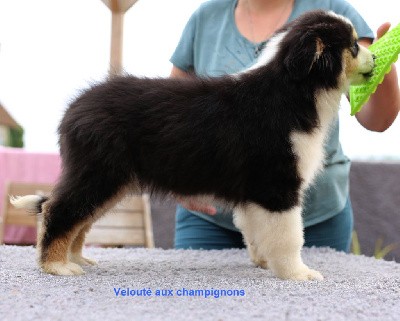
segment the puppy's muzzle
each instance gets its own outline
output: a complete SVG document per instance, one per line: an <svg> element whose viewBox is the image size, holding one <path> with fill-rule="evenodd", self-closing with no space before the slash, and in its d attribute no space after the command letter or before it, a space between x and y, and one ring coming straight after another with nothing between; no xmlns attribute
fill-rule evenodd
<svg viewBox="0 0 400 321"><path fill-rule="evenodd" d="M374 73L374 69L376 64L375 62L377 57L375 56L377 55L372 54L372 59L373 65L371 71L363 73L361 74L367 79L368 79L373 76Z"/></svg>
<svg viewBox="0 0 400 321"><path fill-rule="evenodd" d="M373 74L373 69L374 71L376 57L366 48L360 45L359 49L360 49L356 58L356 64L357 66L350 77L350 83L353 85L359 85L367 81Z"/></svg>
<svg viewBox="0 0 400 321"><path fill-rule="evenodd" d="M375 65L376 56L370 52L367 48L360 46L360 50L358 60L359 58L359 73L365 77L366 78L368 78L372 76Z"/></svg>

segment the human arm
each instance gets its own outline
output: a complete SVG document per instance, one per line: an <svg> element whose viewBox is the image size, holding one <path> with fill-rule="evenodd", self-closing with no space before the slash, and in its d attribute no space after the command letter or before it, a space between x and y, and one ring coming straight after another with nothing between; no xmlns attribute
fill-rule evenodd
<svg viewBox="0 0 400 321"><path fill-rule="evenodd" d="M393 63L390 73L389 72L385 77L382 83L378 87L375 93L370 97L369 101L365 104L360 112L355 115L360 124L367 129L373 131L382 132L389 128L396 118L400 108L400 93L396 67ZM390 27L390 23L385 23L377 30L377 40L387 32ZM371 43L371 41L367 39L363 39L359 41L361 45L368 47Z"/></svg>
<svg viewBox="0 0 400 321"><path fill-rule="evenodd" d="M190 73L179 68L173 65L171 70L170 77L173 78L185 78L190 76Z"/></svg>

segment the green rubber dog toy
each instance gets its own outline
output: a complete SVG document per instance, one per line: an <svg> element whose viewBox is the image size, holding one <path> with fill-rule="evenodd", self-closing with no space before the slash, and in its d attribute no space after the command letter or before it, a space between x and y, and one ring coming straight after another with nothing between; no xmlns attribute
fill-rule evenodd
<svg viewBox="0 0 400 321"><path fill-rule="evenodd" d="M369 98L376 90L378 86L383 80L384 76L389 72L393 63L397 61L398 56L400 52L400 24L399 24L374 43L368 48L376 57L374 71L373 69L373 74L369 80L363 84L350 87L350 95L351 115L353 116L360 111L363 105L367 102Z"/></svg>

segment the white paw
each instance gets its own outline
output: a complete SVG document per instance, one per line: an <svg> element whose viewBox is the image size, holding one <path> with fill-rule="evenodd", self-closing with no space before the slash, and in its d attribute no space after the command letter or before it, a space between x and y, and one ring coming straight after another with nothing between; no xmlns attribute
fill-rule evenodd
<svg viewBox="0 0 400 321"><path fill-rule="evenodd" d="M267 261L260 258L254 258L252 257L251 259L254 264L258 267L265 269L268 269L268 266Z"/></svg>
<svg viewBox="0 0 400 321"><path fill-rule="evenodd" d="M268 269L268 267L267 260L260 255L259 254L256 247L254 246L254 242L249 242L245 237L245 243L247 244L247 248L251 261L258 267L260 267L264 269Z"/></svg>
<svg viewBox="0 0 400 321"><path fill-rule="evenodd" d="M301 270L302 271L297 271L290 276L289 277L288 279L295 280L303 281L312 280L318 280L320 281L324 279L321 273L315 270L314 270L307 267L306 268Z"/></svg>
<svg viewBox="0 0 400 321"><path fill-rule="evenodd" d="M274 271L277 277L288 280L306 281L311 280L322 280L324 279L321 273L315 270L311 269L304 265L304 266L300 268L281 271Z"/></svg>
<svg viewBox="0 0 400 321"><path fill-rule="evenodd" d="M82 255L71 254L70 257L70 261L77 264L82 265L97 265L97 262L94 260L81 256Z"/></svg>
<svg viewBox="0 0 400 321"><path fill-rule="evenodd" d="M288 260L284 260L275 260L269 261L271 270L273 271L276 276L282 279L291 280L305 281L310 280L323 280L323 277L321 273L315 270L311 269L300 260L296 260L292 261Z"/></svg>
<svg viewBox="0 0 400 321"><path fill-rule="evenodd" d="M72 262L62 263L64 262L49 262L51 263L46 263L42 264L42 268L44 272L51 274L58 275L72 276L73 275L82 275L85 273L81 267L79 265Z"/></svg>

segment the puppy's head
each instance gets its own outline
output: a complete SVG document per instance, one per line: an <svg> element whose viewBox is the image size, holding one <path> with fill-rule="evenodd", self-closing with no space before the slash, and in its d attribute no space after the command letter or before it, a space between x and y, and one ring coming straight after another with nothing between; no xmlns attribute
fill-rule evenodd
<svg viewBox="0 0 400 321"><path fill-rule="evenodd" d="M340 88L344 90L351 84L355 84L363 82L371 75L374 65L374 57L368 49L358 45L358 39L357 34L353 26L349 20L332 12L320 11L311 11L301 16L285 27L282 31L284 35L279 52L284 66L292 79L301 81L314 82L316 86L328 88Z"/></svg>

